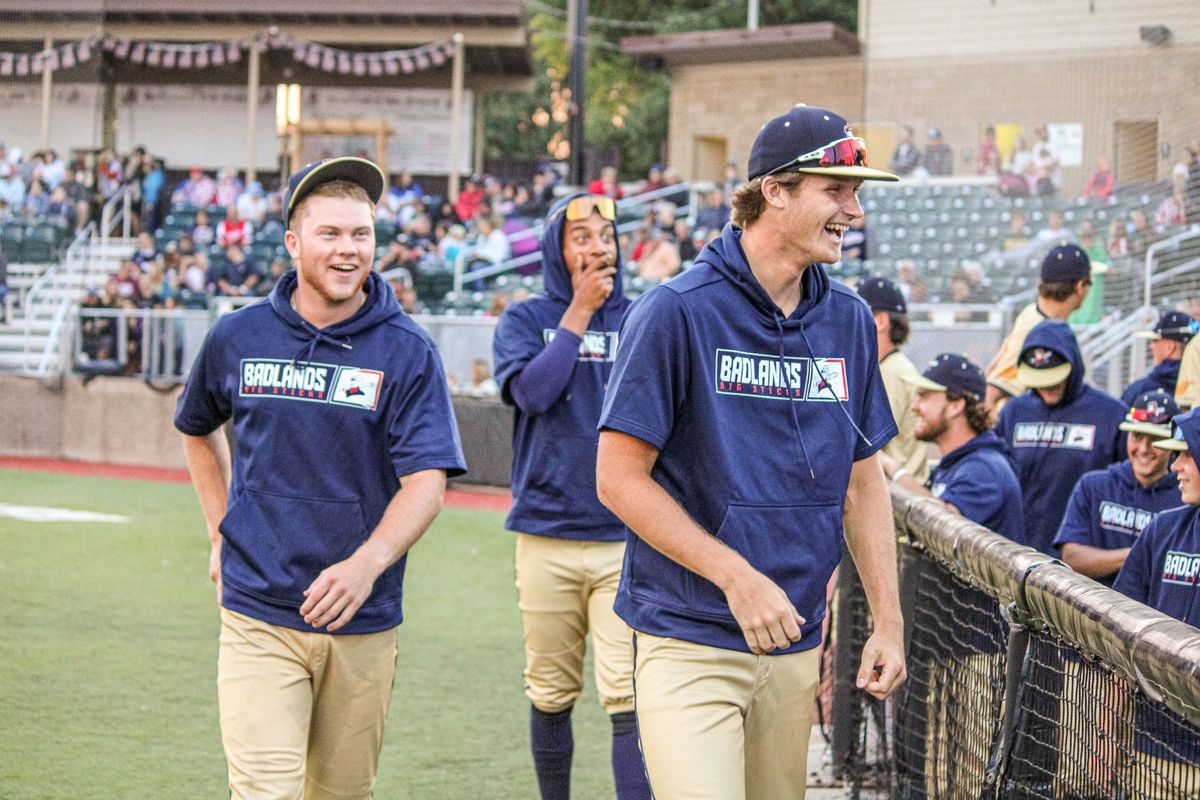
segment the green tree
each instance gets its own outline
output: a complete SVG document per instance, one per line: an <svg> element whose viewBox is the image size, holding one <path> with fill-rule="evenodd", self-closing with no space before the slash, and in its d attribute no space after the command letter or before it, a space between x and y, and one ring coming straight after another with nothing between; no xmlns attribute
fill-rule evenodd
<svg viewBox="0 0 1200 800"><path fill-rule="evenodd" d="M643 71L633 59L620 52L620 39L625 36L745 27L747 0L589 0L587 100L585 135L590 146L619 149L621 179L631 180L645 175L650 165L660 159L667 136L669 85L665 74ZM571 98L567 84L567 0L526 0L534 64L534 89L528 93L496 93L489 96L485 118L485 154L488 158L533 159L565 159L569 153L568 128ZM857 0L760 0L759 22L762 26L831 21L856 31Z"/></svg>

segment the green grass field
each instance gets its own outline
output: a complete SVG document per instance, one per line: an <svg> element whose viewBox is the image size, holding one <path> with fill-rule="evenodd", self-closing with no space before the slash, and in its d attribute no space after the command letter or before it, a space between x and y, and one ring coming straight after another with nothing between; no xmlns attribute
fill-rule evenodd
<svg viewBox="0 0 1200 800"><path fill-rule="evenodd" d="M227 797L218 723L215 685L218 618L213 586L207 579L207 543L197 502L190 486L0 470L0 502L128 515L129 524L24 522L0 516L0 797L4 800L210 798ZM377 784L376 798L525 800L537 795L527 743L528 705L521 688L523 657L513 575L513 541L499 513L446 509L411 554L406 585L406 623L400 627L398 669ZM608 760L609 725L597 702L589 671L587 688L576 708L574 796L587 799L613 796Z"/></svg>

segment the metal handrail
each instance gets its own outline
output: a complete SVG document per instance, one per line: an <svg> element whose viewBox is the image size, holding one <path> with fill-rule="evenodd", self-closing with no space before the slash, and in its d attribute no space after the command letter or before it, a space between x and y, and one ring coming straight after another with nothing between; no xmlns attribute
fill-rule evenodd
<svg viewBox="0 0 1200 800"><path fill-rule="evenodd" d="M31 359L32 324L43 304L42 295L48 292L48 288L51 283L66 266L67 274L73 273L72 266L81 261L85 266L87 262L87 246L97 227L94 220L77 233L65 253L62 261L51 264L38 278L25 294L23 306L25 326L23 364L28 366ZM47 340L38 361L38 374L46 373L41 365L47 364L56 344L56 335L50 335ZM63 303L70 303L69 298L62 298L52 317L52 332L61 322L60 317L64 314Z"/></svg>
<svg viewBox="0 0 1200 800"><path fill-rule="evenodd" d="M122 226L122 237L126 239L130 237L132 229L132 194L130 184L126 183L121 186L105 204L101 212L100 237L102 243L106 244L111 235L113 229L118 221ZM120 204L120 212L118 216L116 209Z"/></svg>

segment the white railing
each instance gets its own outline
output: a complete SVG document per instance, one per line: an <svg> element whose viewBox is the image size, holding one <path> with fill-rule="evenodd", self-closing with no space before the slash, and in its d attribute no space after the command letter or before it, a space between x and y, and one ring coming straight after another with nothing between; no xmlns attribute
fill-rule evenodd
<svg viewBox="0 0 1200 800"><path fill-rule="evenodd" d="M107 244L114 228L119 224L122 230L122 238L128 239L131 235L132 229L132 193L129 184L124 184L105 204L101 213L99 236L101 242Z"/></svg>
<svg viewBox="0 0 1200 800"><path fill-rule="evenodd" d="M88 262L88 247L96 228L93 221L76 234L63 259L52 263L39 277L25 294L23 305L24 325L24 351L22 365L27 370L34 360L34 344L33 327L36 322L49 318L51 322L51 335L46 338L36 358L35 374L44 375L49 371L54 352L61 352L59 341L69 308L75 303L69 293L58 297L53 288L60 276L86 273Z"/></svg>

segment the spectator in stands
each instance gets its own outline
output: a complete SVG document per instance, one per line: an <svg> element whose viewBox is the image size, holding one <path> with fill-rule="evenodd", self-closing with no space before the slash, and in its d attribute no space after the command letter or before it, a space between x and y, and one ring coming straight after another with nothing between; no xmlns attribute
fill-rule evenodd
<svg viewBox="0 0 1200 800"><path fill-rule="evenodd" d="M1053 544L1065 510L1063 499L1069 496L1079 478L1086 472L1103 468L1125 457L1124 441L1120 438L1119 425L1124 420L1126 409L1119 401L1085 384L1084 360L1069 325L1052 319L1037 324L1025 338L1020 354L1017 381L1030 391L1007 402L998 416L997 431L1013 453L1024 498L1025 535L1018 541L1051 556L1058 555Z"/></svg>
<svg viewBox="0 0 1200 800"><path fill-rule="evenodd" d="M282 276L287 272L290 267L289 260L281 256L276 256L272 260L266 275L262 279L254 288L257 295L265 297L269 296L275 285Z"/></svg>
<svg viewBox="0 0 1200 800"><path fill-rule="evenodd" d="M437 244L439 258L447 265L453 265L458 255L466 245L466 228L460 224L452 224L447 229L446 233Z"/></svg>
<svg viewBox="0 0 1200 800"><path fill-rule="evenodd" d="M236 244L244 248L250 245L253 240L253 225L247 220L241 219L236 205L231 205L226 208L226 214L219 224L216 229L216 243L225 247Z"/></svg>
<svg viewBox="0 0 1200 800"><path fill-rule="evenodd" d="M40 178L50 192L59 187L65 178L66 170L66 165L54 149L48 149L42 152L43 165L40 169Z"/></svg>
<svg viewBox="0 0 1200 800"><path fill-rule="evenodd" d="M402 226L407 225L418 211L418 207L424 198L424 190L420 183L415 180L410 170L404 168L383 200L391 216Z"/></svg>
<svg viewBox="0 0 1200 800"><path fill-rule="evenodd" d="M177 205L184 205L202 209L214 203L216 195L216 182L204 173L200 166L192 166L188 176L176 189L172 197L172 202Z"/></svg>
<svg viewBox="0 0 1200 800"><path fill-rule="evenodd" d="M912 380L918 378L919 374L912 362L899 348L907 341L910 331L906 302L899 288L887 279L875 276L861 281L856 288L859 295L872 311L877 337L878 365L893 416L899 433L884 446L882 453L888 457L894 466L892 474L908 473L919 483L923 484L928 476L928 447L914 438L919 422L912 405L917 398L917 391Z"/></svg>
<svg viewBox="0 0 1200 800"><path fill-rule="evenodd" d="M157 230L164 208L166 174L163 161L158 158L152 158L142 178L141 194L142 206L141 210L143 229L151 231Z"/></svg>
<svg viewBox="0 0 1200 800"><path fill-rule="evenodd" d="M224 259L214 272L216 288L214 294L233 297L255 296L256 288L262 277L258 265L248 257L240 244L232 243L226 247Z"/></svg>
<svg viewBox="0 0 1200 800"><path fill-rule="evenodd" d="M93 204L86 200L75 203L74 224L76 233L83 231L92 220L92 216Z"/></svg>
<svg viewBox="0 0 1200 800"><path fill-rule="evenodd" d="M951 147L945 142L940 129L932 127L928 132L926 145L923 158L923 166L930 176L948 176L953 174L954 153Z"/></svg>
<svg viewBox="0 0 1200 800"><path fill-rule="evenodd" d="M689 266L706 244L708 232L703 228L696 228L685 235L684 231L689 227L685 219L679 219L676 224L676 239L681 261L681 266ZM684 238L679 238L684 234Z"/></svg>
<svg viewBox="0 0 1200 800"><path fill-rule="evenodd" d="M1084 187L1083 196L1086 199L1094 198L1100 200L1105 200L1110 197L1115 184L1115 175L1109 167L1107 158L1102 155L1097 157L1096 166L1096 172L1089 177Z"/></svg>
<svg viewBox="0 0 1200 800"><path fill-rule="evenodd" d="M869 258L873 247L873 238L866 224L866 215L853 218L850 222L850 227L844 232L841 247L841 262L843 266L843 274L853 277L862 274L864 262Z"/></svg>
<svg viewBox="0 0 1200 800"><path fill-rule="evenodd" d="M1129 252L1129 248L1126 225L1119 220L1114 220L1110 222L1108 229L1107 241L1105 245L1105 249L1111 258L1118 258L1127 256Z"/></svg>
<svg viewBox="0 0 1200 800"><path fill-rule="evenodd" d="M69 199L76 203L85 201L90 203L92 199L92 192L86 185L79 180L79 171L69 168L65 173L61 186L66 192Z"/></svg>
<svg viewBox="0 0 1200 800"><path fill-rule="evenodd" d="M19 212L24 206L26 191L26 186L17 173L16 168L10 163L0 163L0 200L6 203L8 207L14 214Z"/></svg>
<svg viewBox="0 0 1200 800"><path fill-rule="evenodd" d="M1061 211L1054 210L1047 213L1047 227L1038 231L1036 237L1039 241L1059 243L1071 242L1075 240L1075 233L1066 227L1064 215Z"/></svg>
<svg viewBox="0 0 1200 800"><path fill-rule="evenodd" d="M976 156L976 174L982 176L998 176L1001 171L1001 157L996 144L995 135L995 127L987 126L978 146Z"/></svg>
<svg viewBox="0 0 1200 800"><path fill-rule="evenodd" d="M901 259L896 262L897 278L897 285L903 294L907 304L927 302L927 284L924 278L918 273L915 263L910 259Z"/></svg>
<svg viewBox="0 0 1200 800"><path fill-rule="evenodd" d="M500 393L499 387L492 375L487 360L482 358L475 358L470 363L470 383L464 388L462 393L471 397L482 398L498 397Z"/></svg>
<svg viewBox="0 0 1200 800"><path fill-rule="evenodd" d="M1121 402L1128 406L1141 395L1156 390L1161 390L1173 396L1178 382L1182 358L1186 347L1195 334L1195 327L1190 316L1182 311L1168 310L1161 313L1153 329L1134 333L1137 338L1149 341L1154 365L1147 375L1129 384L1121 395Z"/></svg>
<svg viewBox="0 0 1200 800"><path fill-rule="evenodd" d="M80 318L80 330L82 338L81 349L85 360L89 362L110 361L115 358L116 335L113 320L109 318L82 314ZM105 301L101 292L96 290L89 290L81 304L82 309L93 310L111 307Z"/></svg>
<svg viewBox="0 0 1200 800"><path fill-rule="evenodd" d="M1076 245L1069 244L1055 247L1044 258L1041 267L1037 299L1020 312L986 371L988 384L986 402L993 415L998 415L1007 398L1021 396L1027 388L1019 380L1019 357L1025 346L1025 338L1042 319L1064 321L1082 305L1091 287L1092 266L1085 252Z"/></svg>
<svg viewBox="0 0 1200 800"><path fill-rule="evenodd" d="M1111 587L1134 542L1157 514L1177 506L1182 502L1176 477L1169 472L1169 452L1152 446L1155 441L1170 437L1170 420L1180 412L1172 397L1160 389L1136 396L1119 428L1126 436L1127 459L1106 468L1085 474L1073 490L1054 543L1061 548L1063 560L1078 572Z"/></svg>
<svg viewBox="0 0 1200 800"><path fill-rule="evenodd" d="M1030 240L1029 231L1026 225L1026 212L1019 208L1013 208L1009 214L1009 222L1010 230L1002 245L1004 252L1015 250L1026 244Z"/></svg>
<svg viewBox="0 0 1200 800"><path fill-rule="evenodd" d="M539 218L544 216L553 200L553 172L548 168L542 168L535 172L530 193L530 200L526 205L522 206L520 212L523 216Z"/></svg>
<svg viewBox="0 0 1200 800"><path fill-rule="evenodd" d="M149 231L143 231L137 235L137 244L131 259L143 273L149 269L149 265L157 259L159 255L155 238Z"/></svg>
<svg viewBox="0 0 1200 800"><path fill-rule="evenodd" d="M142 273L140 267L131 259L124 259L118 266L117 271L111 274L109 283L112 284L112 291L117 301L128 301L135 303L140 300L139 291L139 279Z"/></svg>
<svg viewBox="0 0 1200 800"><path fill-rule="evenodd" d="M1088 256L1092 264L1109 264L1109 257L1103 241L1099 236L1094 224L1089 220L1085 220L1080 224L1078 236L1078 244Z"/></svg>
<svg viewBox="0 0 1200 800"><path fill-rule="evenodd" d="M241 219L245 220L256 228L260 229L265 221L269 206L265 191L260 181L251 181L237 199L236 204L236 210Z"/></svg>
<svg viewBox="0 0 1200 800"><path fill-rule="evenodd" d="M615 200L620 200L625 196L617 178L617 169L612 166L606 166L601 169L600 176L589 184L588 190L591 194L607 196Z"/></svg>
<svg viewBox="0 0 1200 800"><path fill-rule="evenodd" d="M1080 225L1079 238L1079 245L1088 256L1092 267L1092 285L1082 305L1068 317L1068 322L1072 325L1094 324L1103 319L1108 275L1111 270L1107 253L1097 234L1094 225L1089 221L1085 221Z"/></svg>
<svg viewBox="0 0 1200 800"><path fill-rule="evenodd" d="M1033 163L1033 154L1025 137L1019 135L1014 141L1012 150L1004 165L1003 172L999 180L998 187L1003 195L1010 196L1027 196L1032 190L1034 181L1032 175L1034 170Z"/></svg>
<svg viewBox="0 0 1200 800"><path fill-rule="evenodd" d="M484 198L484 190L481 179L477 176L472 176L466 180L457 200L453 205L453 209L459 221L466 222L474 217L477 208Z"/></svg>
<svg viewBox="0 0 1200 800"><path fill-rule="evenodd" d="M1173 180L1173 192L1165 198L1157 209L1154 222L1157 230L1164 233L1168 228L1186 224L1186 177L1176 176Z"/></svg>
<svg viewBox="0 0 1200 800"><path fill-rule="evenodd" d="M29 185L26 194L22 207L21 213L32 220L40 219L47 216L50 198L45 186L39 178L34 178Z"/></svg>
<svg viewBox="0 0 1200 800"><path fill-rule="evenodd" d="M1136 259L1142 259L1149 248L1162 237L1150 222L1145 210L1136 207L1130 214L1130 223L1127 228L1128 236L1128 247L1129 255Z"/></svg>
<svg viewBox="0 0 1200 800"><path fill-rule="evenodd" d="M729 160L725 166L722 187L725 197L732 198L737 189L746 183L741 179L738 169L738 163L734 160Z"/></svg>
<svg viewBox="0 0 1200 800"><path fill-rule="evenodd" d="M885 475L911 492L936 498L951 511L1014 541L1021 541L1025 528L1022 493L1013 463L1002 439L994 432L983 399L986 384L981 369L961 356L944 352L932 360L922 374L905 374L900 380L913 387L915 396L910 411L915 421L915 441L935 444L941 456L929 482L919 478L884 450L880 459Z"/></svg>
<svg viewBox="0 0 1200 800"><path fill-rule="evenodd" d="M663 164L655 163L650 168L647 175L647 179L641 189L641 193L645 193L652 192L665 187L666 183L663 177Z"/></svg>
<svg viewBox="0 0 1200 800"><path fill-rule="evenodd" d="M106 149L101 154L96 165L96 187L105 201L109 200L118 192L124 181L124 173L122 165L115 152L111 149Z"/></svg>
<svg viewBox="0 0 1200 800"><path fill-rule="evenodd" d="M726 201L722 189L714 188L705 195L705 205L696 213L696 226L712 230L722 230L730 219L730 207Z"/></svg>
<svg viewBox="0 0 1200 800"><path fill-rule="evenodd" d="M511 248L502 228L502 221L493 216L483 216L478 219L478 233L471 254L470 269L476 269L480 267L499 264L511 258ZM484 285L480 281L475 288L482 289Z"/></svg>
<svg viewBox="0 0 1200 800"><path fill-rule="evenodd" d="M262 231L266 234L277 235L282 235L285 229L283 218L283 210L282 199L280 195L276 193L271 193L267 199L267 210L263 218L262 225Z"/></svg>
<svg viewBox="0 0 1200 800"><path fill-rule="evenodd" d="M222 207L228 208L236 205L238 198L242 195L244 188L242 181L237 177L237 172L233 168L225 167L218 170L218 176L215 186L215 204Z"/></svg>
<svg viewBox="0 0 1200 800"><path fill-rule="evenodd" d="M897 130L897 136L898 142L889 162L889 170L897 175L906 176L911 175L920 163L921 157L920 151L912 141L914 133L912 127L908 125L901 125Z"/></svg>
<svg viewBox="0 0 1200 800"><path fill-rule="evenodd" d="M1034 182L1030 185L1033 194L1044 196L1050 196L1056 194L1061 187L1062 178L1061 169L1061 157L1057 149L1050 139L1047 126L1040 123L1035 129L1035 134L1037 138L1032 150L1032 161Z"/></svg>
<svg viewBox="0 0 1200 800"><path fill-rule="evenodd" d="M208 305L208 261L206 253L200 252L189 258L181 259L181 266L182 274L177 292L177 303L187 309L206 309Z"/></svg>
<svg viewBox="0 0 1200 800"><path fill-rule="evenodd" d="M61 184L51 192L45 213L46 217L52 221L57 221L69 228L74 228L76 215L76 203L72 202Z"/></svg>
<svg viewBox="0 0 1200 800"><path fill-rule="evenodd" d="M637 261L637 271L640 278L653 281L662 281L679 273L682 263L678 247L661 228L652 228Z"/></svg>

